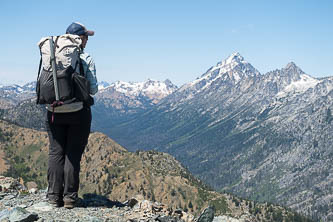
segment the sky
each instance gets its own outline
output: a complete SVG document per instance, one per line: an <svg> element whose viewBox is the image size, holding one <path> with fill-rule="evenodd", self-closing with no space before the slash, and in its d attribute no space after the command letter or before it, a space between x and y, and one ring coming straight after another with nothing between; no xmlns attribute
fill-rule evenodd
<svg viewBox="0 0 333 222"><path fill-rule="evenodd" d="M151 79L163 81L167 78L179 86L194 80L212 66L225 59L233 53L238 52L262 74L285 67L287 63L293 61L306 73L314 77L333 76L333 1L327 0L277 0L240 0L236 1L212 0L117 0L74 1L66 0L51 1L29 0L0 0L0 84L22 84L36 80L40 56L37 42L43 37L53 35L62 35L71 23L77 21L84 24L88 29L95 31L95 36L90 37L85 51L92 55L96 64L98 81L114 82L119 80L136 82Z"/></svg>

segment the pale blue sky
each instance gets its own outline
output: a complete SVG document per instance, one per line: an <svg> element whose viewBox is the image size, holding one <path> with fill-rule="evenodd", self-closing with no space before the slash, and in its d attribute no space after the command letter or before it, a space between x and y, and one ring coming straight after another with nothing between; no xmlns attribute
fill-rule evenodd
<svg viewBox="0 0 333 222"><path fill-rule="evenodd" d="M71 22L78 21L95 31L96 35L90 38L86 50L95 58L98 79L110 82L118 80L129 81L143 81L149 78L159 80L168 78L179 86L196 78L206 71L211 66L224 59L234 52L238 52L249 62L263 74L275 69L284 67L288 62L293 61L305 72L315 77L333 76L333 1L325 0L320 1L302 0L277 1L240 0L236 1L210 0L202 1L176 0L160 1L156 0L80 1L0 0L0 26L1 30L0 41L0 84L17 83L24 83L35 80L39 61L39 51L36 44L43 36L63 34Z"/></svg>

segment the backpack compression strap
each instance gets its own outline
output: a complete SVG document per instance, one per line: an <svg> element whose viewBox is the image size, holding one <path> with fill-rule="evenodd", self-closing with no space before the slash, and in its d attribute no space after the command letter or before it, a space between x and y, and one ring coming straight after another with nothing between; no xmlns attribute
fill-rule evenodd
<svg viewBox="0 0 333 222"><path fill-rule="evenodd" d="M63 105L63 102L59 100L59 92L57 80L57 72L56 65L55 50L53 41L53 37L51 36L49 40L51 56L50 63L51 61L53 76L54 87L55 91L56 101L54 101L51 105L51 107L53 108L52 121L51 121L53 124L54 120L54 111L55 107ZM56 46L59 37L57 37L56 40L55 44Z"/></svg>
<svg viewBox="0 0 333 222"><path fill-rule="evenodd" d="M59 95L57 79L57 71L56 64L55 51L53 39L53 37L52 35L49 39L50 51L50 60L52 68L53 77L54 87L56 99L56 101L59 101Z"/></svg>

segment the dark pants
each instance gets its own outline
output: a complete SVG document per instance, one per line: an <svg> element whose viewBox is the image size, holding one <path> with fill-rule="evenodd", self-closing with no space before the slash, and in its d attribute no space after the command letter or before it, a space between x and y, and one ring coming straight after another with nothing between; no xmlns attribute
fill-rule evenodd
<svg viewBox="0 0 333 222"><path fill-rule="evenodd" d="M91 112L90 108L86 107L79 111L72 113L54 113L54 123L51 122L52 115L51 111L47 113L46 129L48 133L50 144L49 150L48 171L47 175L48 183L48 195L49 199L57 200L61 200L64 198L76 199L79 187L79 183L80 163L83 152L88 142L91 124Z"/></svg>

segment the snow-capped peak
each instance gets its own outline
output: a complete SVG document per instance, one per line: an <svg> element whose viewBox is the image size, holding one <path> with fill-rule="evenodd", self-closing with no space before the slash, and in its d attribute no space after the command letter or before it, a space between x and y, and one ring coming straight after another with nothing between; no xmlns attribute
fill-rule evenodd
<svg viewBox="0 0 333 222"><path fill-rule="evenodd" d="M215 66L210 69L204 74L203 73L202 77L209 78L216 75L216 77L220 77L224 74L228 73L228 76L232 79L237 83L245 73L247 76L248 74L253 75L259 73L259 72L254 69L251 64L244 60L244 58L237 52L231 55L226 59L220 62ZM237 70L236 67L240 67Z"/></svg>
<svg viewBox="0 0 333 222"><path fill-rule="evenodd" d="M123 93L127 95L135 96L152 94L156 95L157 94L165 96L169 95L177 89L176 85L172 84L170 80L167 80L163 82L149 79L143 82L132 82L118 81L105 88L105 90L112 88L114 90L118 92Z"/></svg>
<svg viewBox="0 0 333 222"><path fill-rule="evenodd" d="M196 86L199 84L199 92L210 86L214 82L218 80L230 81L236 84L242 79L246 76L251 76L260 75L260 73L237 52L231 54L228 58L218 63L212 67L205 73L203 75L192 82L184 86L183 89L190 87ZM194 88L198 89L198 87Z"/></svg>
<svg viewBox="0 0 333 222"><path fill-rule="evenodd" d="M215 66L219 67L223 67L228 65L233 66L235 66L240 63L249 63L247 62L246 62L242 56L237 52L236 52L232 54L226 59L221 62L220 62Z"/></svg>

